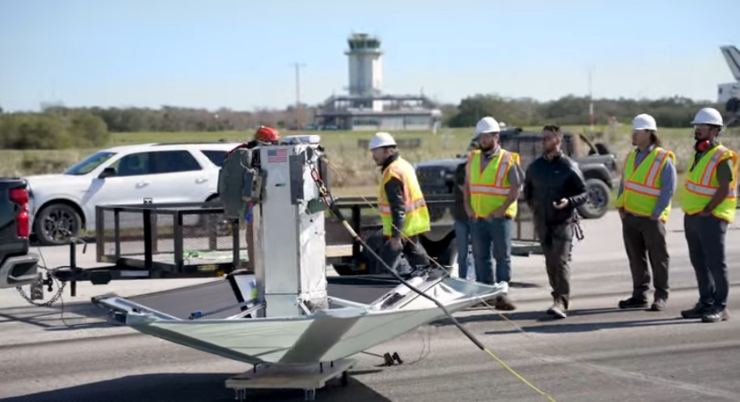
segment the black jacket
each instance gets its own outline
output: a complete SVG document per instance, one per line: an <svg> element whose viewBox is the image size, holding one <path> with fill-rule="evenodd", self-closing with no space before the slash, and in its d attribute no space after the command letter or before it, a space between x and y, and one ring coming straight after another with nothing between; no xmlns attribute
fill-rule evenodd
<svg viewBox="0 0 740 402"><path fill-rule="evenodd" d="M392 237L400 237L401 233L400 230L403 226L405 218L405 210L403 182L395 178L391 178L384 186L385 191L391 212L392 222ZM384 172L390 164L398 159L399 154L397 153L388 157L381 167L381 172Z"/></svg>
<svg viewBox="0 0 740 402"><path fill-rule="evenodd" d="M535 220L550 225L555 225L568 222L573 218L575 208L586 202L588 198L584 179L575 162L566 156L561 154L549 160L542 156L535 160L528 168L526 172L524 190L525 200L532 210ZM569 199L569 206L559 211L553 207L553 203L563 198Z"/></svg>

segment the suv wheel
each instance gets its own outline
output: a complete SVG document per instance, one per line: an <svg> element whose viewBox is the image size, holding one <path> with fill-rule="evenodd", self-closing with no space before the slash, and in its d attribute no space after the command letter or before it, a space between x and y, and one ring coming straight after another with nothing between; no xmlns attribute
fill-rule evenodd
<svg viewBox="0 0 740 402"><path fill-rule="evenodd" d="M611 193L609 187L600 179L586 179L586 188L589 195L587 202L579 207L578 208L579 213L586 219L594 219L602 217L607 211L609 207Z"/></svg>
<svg viewBox="0 0 740 402"><path fill-rule="evenodd" d="M43 208L36 217L34 224L34 231L39 242L45 245L52 245L67 244L70 238L79 236L81 226L81 220L80 216L74 208L66 204L58 203L54 203Z"/></svg>

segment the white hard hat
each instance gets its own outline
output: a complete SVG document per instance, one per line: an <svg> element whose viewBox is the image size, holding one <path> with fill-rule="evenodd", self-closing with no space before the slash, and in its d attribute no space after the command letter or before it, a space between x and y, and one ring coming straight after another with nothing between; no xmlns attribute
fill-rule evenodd
<svg viewBox="0 0 740 402"><path fill-rule="evenodd" d="M493 117L487 116L478 121L475 128L475 137L477 137L481 134L486 133L497 133L501 131L498 123Z"/></svg>
<svg viewBox="0 0 740 402"><path fill-rule="evenodd" d="M715 109L710 107L706 107L698 111L693 120L691 124L695 125L700 124L706 124L718 126L723 126L723 120L721 115L719 111Z"/></svg>
<svg viewBox="0 0 740 402"><path fill-rule="evenodd" d="M372 138L369 143L369 150L372 150L378 148L391 146L395 146L397 145L393 137L389 133L385 132L377 132Z"/></svg>
<svg viewBox="0 0 740 402"><path fill-rule="evenodd" d="M657 131L657 125L655 119L651 115L647 114L638 114L633 120L633 130L652 130Z"/></svg>

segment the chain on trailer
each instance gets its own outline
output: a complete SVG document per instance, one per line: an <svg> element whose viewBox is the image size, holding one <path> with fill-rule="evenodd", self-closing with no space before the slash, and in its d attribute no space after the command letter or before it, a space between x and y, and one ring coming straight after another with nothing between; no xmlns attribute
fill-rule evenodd
<svg viewBox="0 0 740 402"><path fill-rule="evenodd" d="M39 266L43 270L47 271L47 279L43 282L50 281L48 285L48 291L52 291L52 283L55 283L57 287L56 291L50 299L44 302L39 302L34 298L32 297L34 290L31 290L32 295L28 295L22 287L17 286L16 289L22 298L26 300L29 304L41 307L50 307L62 297L66 282L59 281L53 278L51 272L48 268ZM43 287L44 283L39 285Z"/></svg>
<svg viewBox="0 0 740 402"><path fill-rule="evenodd" d="M37 251L44 265L37 265L41 270L45 272L45 277L39 281L30 285L30 295L20 286L16 286L16 289L22 298L32 305L40 307L50 307L62 298L67 282L57 279L54 275L54 271L64 268L70 268L70 265L64 265L53 268L48 268L48 265L40 247L37 247ZM47 292L53 292L56 284L56 291L48 301L39 302L38 300L43 298L44 286ZM87 249L87 242L80 238L73 238L74 243L83 243L83 255ZM67 235L72 235L68 231Z"/></svg>
<svg viewBox="0 0 740 402"><path fill-rule="evenodd" d="M315 175L312 171L312 177L319 188L320 194L325 194L324 199L328 208L340 221L342 225L348 232L353 239L358 242L379 262L380 266L405 286L418 295L434 303L453 324L459 331L479 349L486 353L502 367L516 378L548 401L555 402L554 397L539 388L533 384L489 349L474 335L470 332L435 298L426 294L415 287L402 278L394 269L400 260L401 254L396 258L393 268L387 264L357 233L348 222L336 204L334 198L319 175ZM430 258L438 267L442 268L443 275L449 276L449 272L442 265ZM371 209L376 209L368 199L361 197ZM322 160L329 164L328 158L322 154Z"/></svg>

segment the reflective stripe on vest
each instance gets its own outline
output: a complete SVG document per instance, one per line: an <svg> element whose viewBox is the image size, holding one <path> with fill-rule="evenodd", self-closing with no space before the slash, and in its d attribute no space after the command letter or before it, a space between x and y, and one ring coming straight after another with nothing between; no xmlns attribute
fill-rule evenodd
<svg viewBox="0 0 740 402"><path fill-rule="evenodd" d="M719 183L716 177L716 170L720 163L730 160L732 164L732 174L733 178L730 184L730 190L726 198L716 207L712 211L712 215L720 219L730 222L734 221L737 202L738 158L737 153L719 144L703 155L693 168L688 173L685 184L682 189L681 198L682 208L686 214L693 215L701 212L706 206L719 188Z"/></svg>
<svg viewBox="0 0 740 402"><path fill-rule="evenodd" d="M417 235L426 232L430 230L430 219L428 210L414 169L412 165L403 159L399 157L384 169L380 184L378 202L378 208L380 213L383 229L384 236L391 236L393 232L392 213L385 190L385 184L393 178L400 180L403 185L403 194L405 215L404 219L403 226L400 230L403 235L408 237Z"/></svg>
<svg viewBox="0 0 740 402"><path fill-rule="evenodd" d="M512 166L519 164L519 155L502 149L489 161L485 168L481 169L482 161L482 152L478 150L471 152L469 158L467 166L468 186L470 197L470 203L476 218L486 218L495 210L504 204L511 190L511 185L508 179L508 174ZM517 204L516 199L506 210L506 216L513 217L517 214Z"/></svg>
<svg viewBox="0 0 740 402"><path fill-rule="evenodd" d="M671 152L655 146L636 168L635 163L637 153L636 149L631 151L625 163L623 179L623 190L616 203L617 207L622 208L631 213L640 216L651 216L656 207L662 184L661 177L663 169L669 157L674 161L676 156ZM670 202L661 213L660 220L667 221L670 211Z"/></svg>

